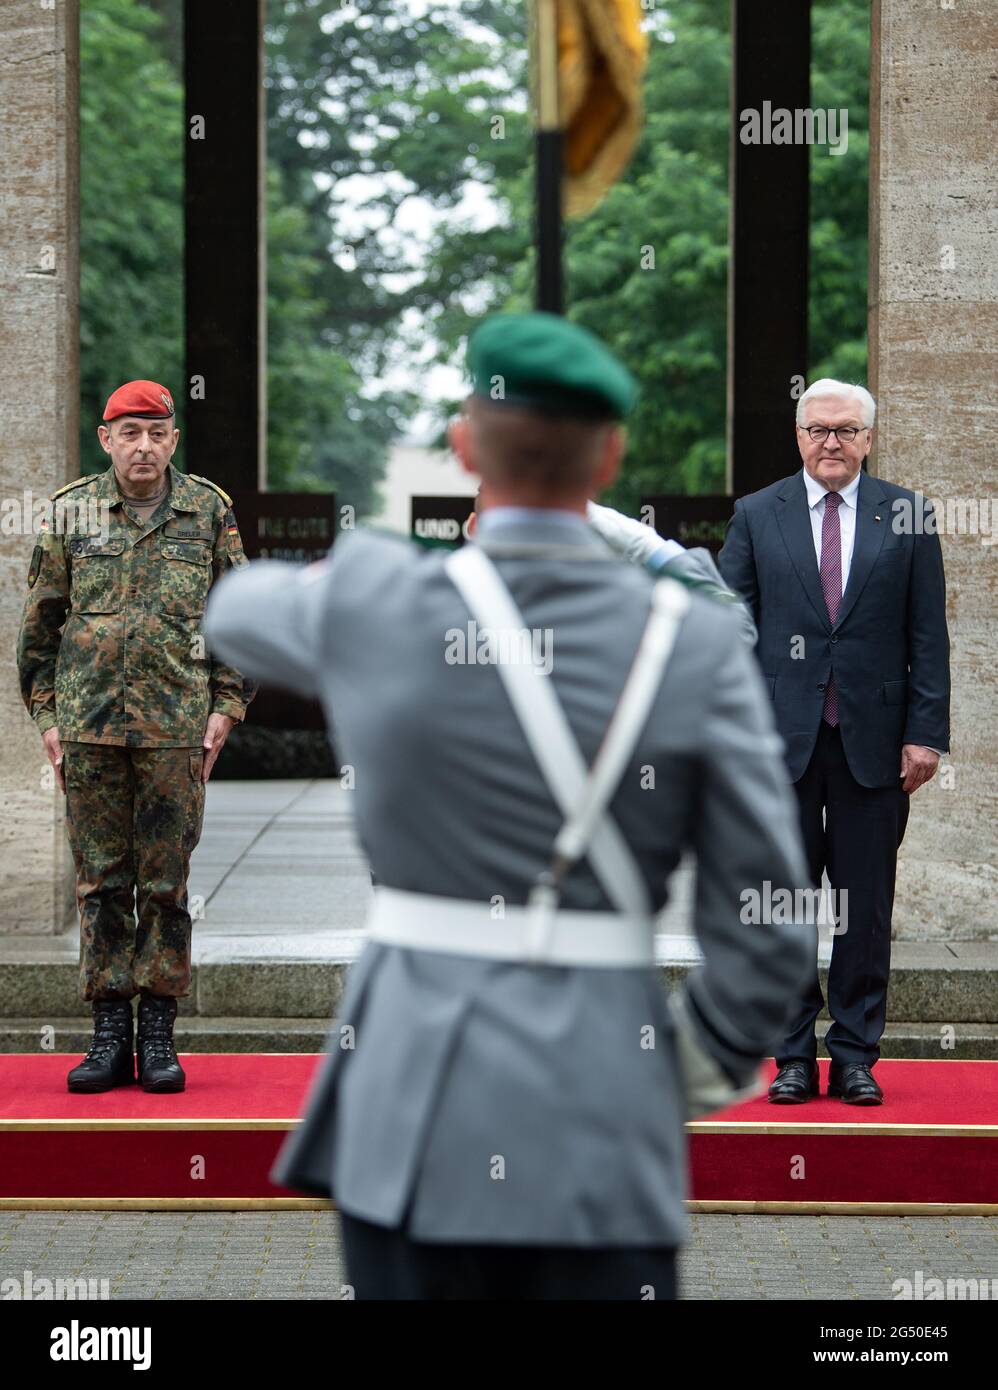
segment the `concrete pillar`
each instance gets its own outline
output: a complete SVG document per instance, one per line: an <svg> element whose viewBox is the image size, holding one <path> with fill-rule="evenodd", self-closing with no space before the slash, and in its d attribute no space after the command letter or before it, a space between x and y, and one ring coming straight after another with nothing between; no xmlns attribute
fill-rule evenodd
<svg viewBox="0 0 998 1390"><path fill-rule="evenodd" d="M994 217L995 151L993 121L998 13L994 0L874 0L871 92L870 385L880 409L871 472L929 496L950 513L942 540L947 576L953 683L952 753L933 782L915 794L899 872L895 930L902 937L998 938L995 851L998 702L995 675L994 615L998 596L998 550L989 544L992 503L998 499L998 355L998 264Z"/></svg>
<svg viewBox="0 0 998 1390"><path fill-rule="evenodd" d="M5 0L0 28L0 167L3 171L0 225L0 279L3 307L0 323L0 493L4 506L0 521L0 933L58 932L65 926L73 905L73 880L64 830L64 800L53 784L40 739L18 696L15 649L33 541L30 516L24 517L25 492L43 500L53 489L80 474L78 455L78 93L79 37L77 0Z"/></svg>

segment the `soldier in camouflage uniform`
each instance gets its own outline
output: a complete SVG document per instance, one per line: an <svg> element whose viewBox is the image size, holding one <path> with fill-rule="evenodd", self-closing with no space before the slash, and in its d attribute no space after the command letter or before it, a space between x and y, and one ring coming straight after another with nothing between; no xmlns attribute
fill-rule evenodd
<svg viewBox="0 0 998 1390"><path fill-rule="evenodd" d="M98 1091L134 1081L132 998L139 993L138 1032L139 1079L146 1090L182 1091L186 1082L172 1043L177 1000L191 992L191 927L187 891L189 862L202 830L205 784L232 725L241 720L256 688L205 649L199 627L210 587L227 570L246 563L229 496L206 479L180 473L171 462L178 440L171 395L155 382L130 382L111 395L98 436L113 465L101 474L81 478L55 492L32 555L17 655L23 699L42 736L67 804L67 826L76 867L81 933L81 995L93 1004L95 1035L87 1058L69 1073L69 1090Z"/></svg>

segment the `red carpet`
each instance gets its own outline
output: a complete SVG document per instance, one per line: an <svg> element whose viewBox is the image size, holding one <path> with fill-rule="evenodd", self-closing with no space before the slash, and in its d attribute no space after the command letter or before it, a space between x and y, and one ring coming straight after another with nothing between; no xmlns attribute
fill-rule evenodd
<svg viewBox="0 0 998 1390"><path fill-rule="evenodd" d="M852 1107L825 1095L829 1062L819 1062L822 1094L801 1106L776 1106L763 1098L714 1114L690 1125L693 1206L699 1210L844 1210L850 1207L888 1212L956 1207L963 1211L998 1211L998 1062L880 1060L874 1073L886 1096L883 1106ZM766 1067L766 1082L776 1073L774 1062Z"/></svg>
<svg viewBox="0 0 998 1390"><path fill-rule="evenodd" d="M148 1096L137 1085L94 1096L69 1094L64 1079L75 1059L62 1054L0 1054L0 1207L238 1208L324 1205L271 1185L267 1175L285 1134L301 1112L316 1054L190 1054L183 1057L189 1087L179 1095ZM882 1107L858 1108L822 1096L802 1106L777 1107L762 1098L690 1125L693 1207L704 1210L916 1210L925 1209L998 1210L998 1062L884 1061L875 1070L887 1100ZM821 1062L822 1091L827 1083L827 1062Z"/></svg>
<svg viewBox="0 0 998 1390"><path fill-rule="evenodd" d="M66 1088L66 1074L79 1055L0 1055L0 1207L240 1208L323 1205L272 1185L267 1175L286 1134L302 1111L309 1080L319 1058L313 1054L191 1054L181 1056L187 1078L186 1092L151 1096L135 1085L96 1095L70 1094Z"/></svg>

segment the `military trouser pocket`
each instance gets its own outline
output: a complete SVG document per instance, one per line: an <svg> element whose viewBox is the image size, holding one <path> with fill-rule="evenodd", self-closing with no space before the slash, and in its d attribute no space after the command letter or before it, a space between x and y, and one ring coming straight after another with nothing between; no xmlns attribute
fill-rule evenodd
<svg viewBox="0 0 998 1390"><path fill-rule="evenodd" d="M186 820L184 830L185 852L190 855L198 843L202 834L205 800L205 785L202 779L204 756L204 748L191 748L189 752L188 763L191 783Z"/></svg>

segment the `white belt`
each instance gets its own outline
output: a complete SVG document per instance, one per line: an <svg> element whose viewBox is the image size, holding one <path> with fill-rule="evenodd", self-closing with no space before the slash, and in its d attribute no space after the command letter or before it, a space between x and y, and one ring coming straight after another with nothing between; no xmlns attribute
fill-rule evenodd
<svg viewBox="0 0 998 1390"><path fill-rule="evenodd" d="M520 963L604 968L645 967L654 965L654 919L614 913L559 909L548 912L529 907L504 905L496 908L489 901L465 900L397 890L377 885L366 926L370 939L405 947Z"/></svg>

